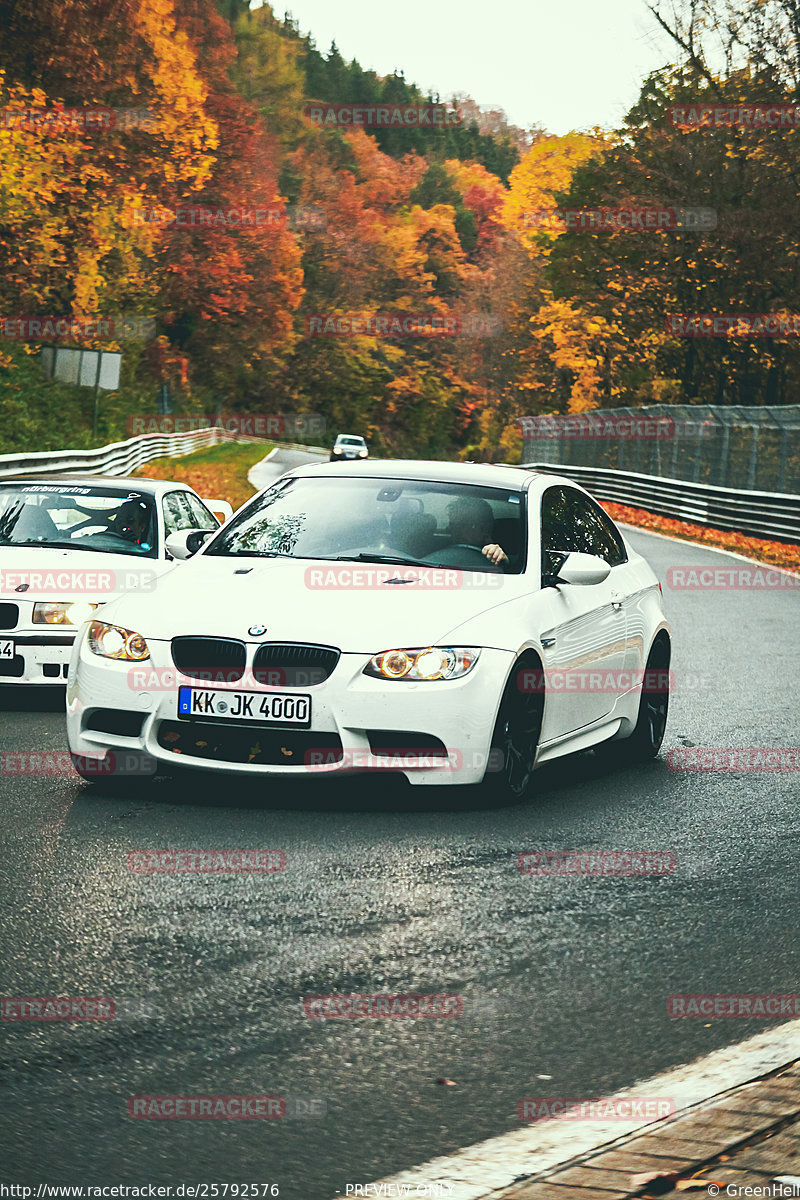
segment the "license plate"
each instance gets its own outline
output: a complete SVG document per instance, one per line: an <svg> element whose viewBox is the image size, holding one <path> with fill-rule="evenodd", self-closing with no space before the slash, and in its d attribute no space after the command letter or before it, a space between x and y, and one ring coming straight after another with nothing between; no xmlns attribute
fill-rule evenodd
<svg viewBox="0 0 800 1200"><path fill-rule="evenodd" d="M9 640L0 640L0 660L13 660L15 656L15 646L13 641Z"/></svg>
<svg viewBox="0 0 800 1200"><path fill-rule="evenodd" d="M232 721L301 727L309 727L311 719L311 696L303 694L247 692L243 691L217 690L180 686L178 697L178 716L199 720Z"/></svg>

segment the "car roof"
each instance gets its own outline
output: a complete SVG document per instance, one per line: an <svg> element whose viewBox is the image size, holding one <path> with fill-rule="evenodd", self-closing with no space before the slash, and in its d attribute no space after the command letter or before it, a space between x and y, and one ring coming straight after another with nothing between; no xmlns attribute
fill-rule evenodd
<svg viewBox="0 0 800 1200"><path fill-rule="evenodd" d="M340 440L344 438L351 438L362 442L366 441L362 435L358 435L346 433L341 433L337 436L337 440Z"/></svg>
<svg viewBox="0 0 800 1200"><path fill-rule="evenodd" d="M312 477L318 475L329 475L335 478L345 476L402 479L495 487L519 491L526 490L536 473L530 470L493 464L415 460L373 459L351 465L344 463L323 463L297 467L286 473L294 477Z"/></svg>
<svg viewBox="0 0 800 1200"><path fill-rule="evenodd" d="M150 495L157 495L175 488L188 488L188 485L174 481L126 476L85 475L53 473L0 478L0 486L9 485L19 486L47 483L75 486L117 487Z"/></svg>

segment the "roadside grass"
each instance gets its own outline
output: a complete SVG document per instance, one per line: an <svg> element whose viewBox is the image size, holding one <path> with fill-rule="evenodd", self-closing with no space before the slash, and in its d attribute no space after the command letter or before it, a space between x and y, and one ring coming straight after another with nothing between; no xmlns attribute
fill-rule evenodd
<svg viewBox="0 0 800 1200"><path fill-rule="evenodd" d="M737 532L719 530L662 516L640 509L616 503L601 501L602 506L614 520L662 533L691 542L719 547L768 564L779 566L792 570L800 570L800 545L756 538Z"/></svg>
<svg viewBox="0 0 800 1200"><path fill-rule="evenodd" d="M235 511L256 492L247 479L248 471L274 448L272 443L264 441L257 443L223 443L180 457L167 457L151 460L135 472L136 476L182 482L189 485L202 497L216 498L228 501Z"/></svg>

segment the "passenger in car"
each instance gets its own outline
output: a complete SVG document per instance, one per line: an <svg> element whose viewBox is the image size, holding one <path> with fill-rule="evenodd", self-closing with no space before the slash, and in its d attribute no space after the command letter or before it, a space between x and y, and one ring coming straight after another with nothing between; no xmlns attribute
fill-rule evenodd
<svg viewBox="0 0 800 1200"><path fill-rule="evenodd" d="M435 550L436 517L420 511L399 511L392 516L390 524L392 544L414 558L421 558Z"/></svg>

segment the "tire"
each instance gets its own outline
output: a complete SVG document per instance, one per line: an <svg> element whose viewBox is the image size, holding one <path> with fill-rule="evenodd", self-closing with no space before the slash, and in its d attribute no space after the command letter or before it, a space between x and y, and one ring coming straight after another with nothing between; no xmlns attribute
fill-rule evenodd
<svg viewBox="0 0 800 1200"><path fill-rule="evenodd" d="M664 738L669 706L669 678L670 646L668 641L663 638L654 644L648 657L642 688L636 725L631 735L625 739L609 741L598 747L601 756L616 763L640 763L652 760L658 755Z"/></svg>
<svg viewBox="0 0 800 1200"><path fill-rule="evenodd" d="M518 683L527 667L529 672L533 664L520 660L515 666L504 689L492 738L490 757L483 783L484 788L509 800L524 800L530 795L533 771L541 730L545 697L543 689L523 691Z"/></svg>

